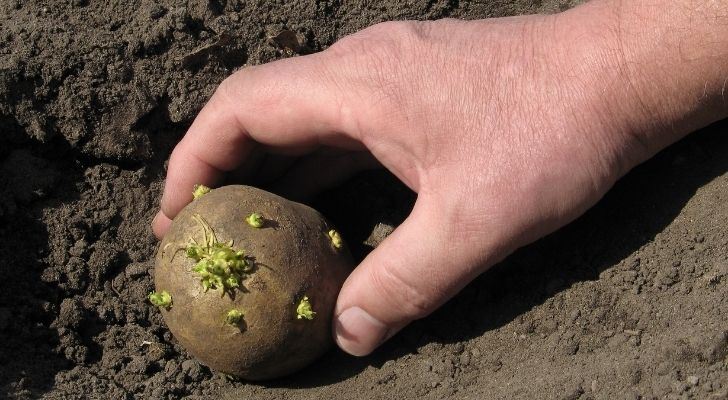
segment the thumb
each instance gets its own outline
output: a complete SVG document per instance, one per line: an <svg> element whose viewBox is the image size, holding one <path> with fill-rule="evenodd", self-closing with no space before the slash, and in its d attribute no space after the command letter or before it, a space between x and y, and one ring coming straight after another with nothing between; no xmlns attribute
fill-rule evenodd
<svg viewBox="0 0 728 400"><path fill-rule="evenodd" d="M464 257L460 250L462 241L458 240L456 231L449 226L447 214L436 202L420 196L410 216L357 267L345 282L339 295L335 311L334 336L337 343L344 351L357 356L367 355L411 321L426 316L450 298L479 273L474 257Z"/></svg>

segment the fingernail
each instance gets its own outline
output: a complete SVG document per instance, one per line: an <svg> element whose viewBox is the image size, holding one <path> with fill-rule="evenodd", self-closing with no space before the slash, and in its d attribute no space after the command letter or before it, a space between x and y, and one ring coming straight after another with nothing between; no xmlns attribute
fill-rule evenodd
<svg viewBox="0 0 728 400"><path fill-rule="evenodd" d="M388 330L387 326L375 318L359 307L350 307L342 312L336 319L335 324L336 343L345 351L350 354L357 356L364 356L369 354L381 344L386 338Z"/></svg>

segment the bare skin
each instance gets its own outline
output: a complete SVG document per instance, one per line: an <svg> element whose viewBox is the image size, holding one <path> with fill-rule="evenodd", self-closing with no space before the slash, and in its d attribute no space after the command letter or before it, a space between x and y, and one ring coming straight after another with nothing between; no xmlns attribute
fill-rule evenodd
<svg viewBox="0 0 728 400"><path fill-rule="evenodd" d="M160 212L152 223L156 236L163 237L173 217L190 201L193 184L217 185L225 174L272 175L278 163L260 163L262 153L302 156L301 160L275 183L284 191L301 194L332 183L362 169L382 164L419 195L414 209L406 221L356 268L341 290L335 312L334 337L341 348L354 355L366 355L411 321L428 315L479 274L521 246L563 226L592 206L627 171L690 132L727 116L725 89L728 73L728 4L722 2L654 0L648 3L596 0L560 14L474 21L396 22L380 24L345 38L321 53L245 68L224 81L172 153Z"/></svg>

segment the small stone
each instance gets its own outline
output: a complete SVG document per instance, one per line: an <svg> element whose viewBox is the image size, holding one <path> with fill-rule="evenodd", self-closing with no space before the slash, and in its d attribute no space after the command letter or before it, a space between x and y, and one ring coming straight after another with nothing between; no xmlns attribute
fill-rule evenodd
<svg viewBox="0 0 728 400"><path fill-rule="evenodd" d="M698 376L692 375L691 375L687 377L687 382L690 386L694 386L698 385L700 380Z"/></svg>

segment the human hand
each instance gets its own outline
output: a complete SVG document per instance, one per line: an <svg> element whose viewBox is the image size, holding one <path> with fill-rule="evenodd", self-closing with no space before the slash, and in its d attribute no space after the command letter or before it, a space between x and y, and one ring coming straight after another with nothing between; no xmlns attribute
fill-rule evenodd
<svg viewBox="0 0 728 400"><path fill-rule="evenodd" d="M190 201L193 184L216 185L225 173L258 170L256 159L263 153L302 156L315 153L277 183L284 188L308 189L300 183L324 185L372 164L370 154L419 195L411 215L355 269L341 290L335 312L335 338L340 347L354 355L366 355L408 323L429 314L487 268L520 247L568 223L594 204L623 173L659 149L636 135L644 126L645 106L622 70L616 42L610 23L596 7L585 6L559 15L519 17L478 21L396 22L377 25L341 40L321 53L245 68L223 82L172 153L161 209L152 225L157 236L164 236L172 218ZM343 151L331 156L331 148Z"/></svg>

